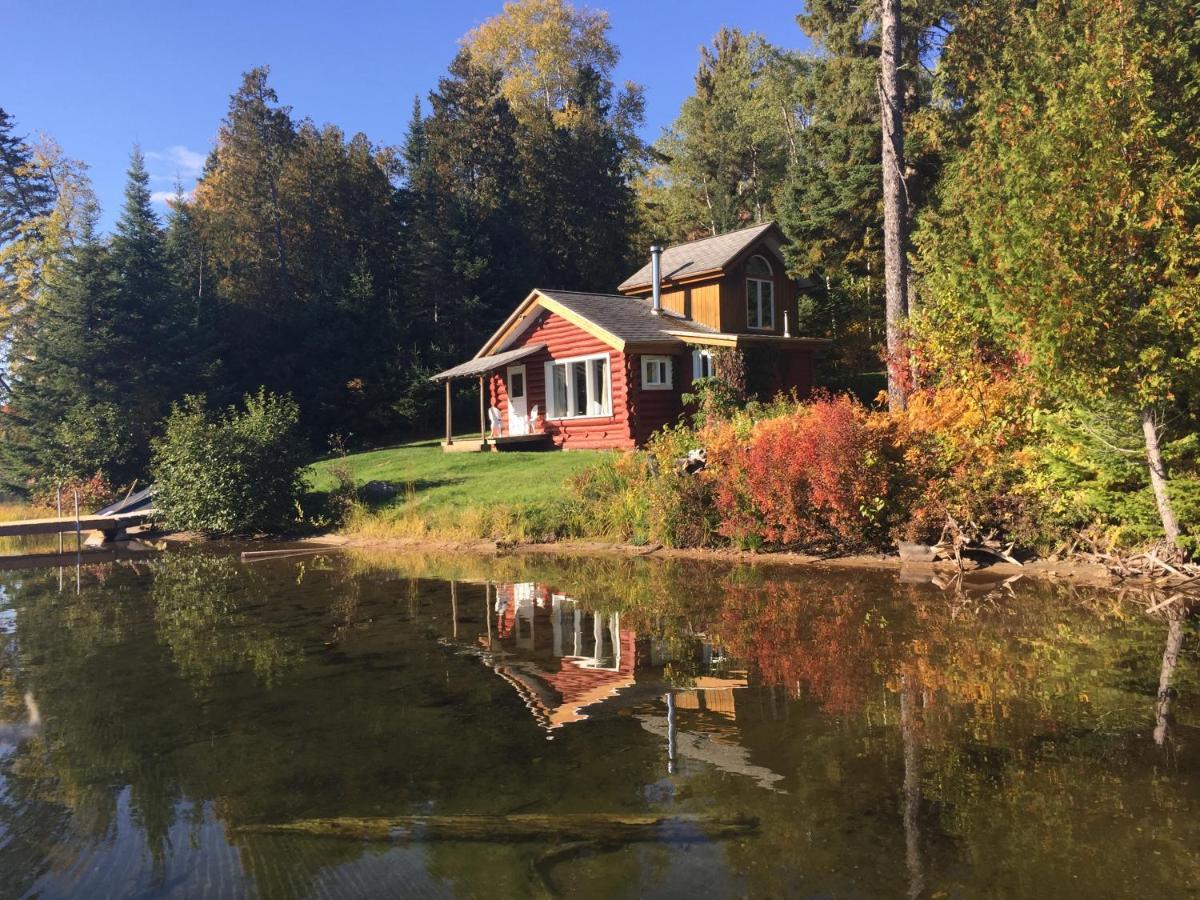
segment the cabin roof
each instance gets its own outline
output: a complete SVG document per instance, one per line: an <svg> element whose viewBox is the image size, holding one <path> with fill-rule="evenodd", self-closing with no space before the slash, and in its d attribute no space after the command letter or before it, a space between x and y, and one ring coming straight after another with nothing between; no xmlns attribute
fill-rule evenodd
<svg viewBox="0 0 1200 900"><path fill-rule="evenodd" d="M508 363L527 357L545 348L545 344L538 343L521 347L516 349L485 357L473 359L459 365L438 373L430 377L431 381L439 382L459 378L482 375Z"/></svg>
<svg viewBox="0 0 1200 900"><path fill-rule="evenodd" d="M713 333L713 329L663 309L658 316L651 311L651 300L616 294L605 294L539 289L538 293L554 301L625 343L656 342L679 340L678 332L706 334Z"/></svg>
<svg viewBox="0 0 1200 900"><path fill-rule="evenodd" d="M753 243L773 229L778 230L776 223L772 221L715 236L695 240L666 248L662 253L661 264L663 281L671 281L723 270ZM650 286L652 278L652 264L648 262L619 285L618 290L627 291Z"/></svg>

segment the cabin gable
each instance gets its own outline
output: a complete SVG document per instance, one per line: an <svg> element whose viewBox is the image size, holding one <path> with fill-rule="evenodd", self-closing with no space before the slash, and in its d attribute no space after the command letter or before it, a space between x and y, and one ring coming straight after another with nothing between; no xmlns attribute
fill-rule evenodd
<svg viewBox="0 0 1200 900"><path fill-rule="evenodd" d="M533 313L533 320L514 337L507 349L539 345L545 346L519 362L513 369L523 366L527 416L537 407L539 421L530 423L532 428L544 430L558 447L566 449L628 448L635 445L629 425L628 383L624 353L555 312L542 309ZM555 416L546 393L553 363L578 360L600 359L607 359L607 385L608 413L603 415ZM510 368L493 372L487 381L491 405L497 408L506 433L510 419L509 386Z"/></svg>
<svg viewBox="0 0 1200 900"><path fill-rule="evenodd" d="M720 269L688 276L664 273L661 288L661 302L665 310L721 333L740 334L783 335L785 331L785 313L789 334L796 329L798 292L795 282L787 275L780 242L773 228L760 235ZM761 256L770 267L774 308L772 327L751 327L747 315L747 267L753 256ZM626 295L644 298L651 297L652 287L647 283L625 289Z"/></svg>

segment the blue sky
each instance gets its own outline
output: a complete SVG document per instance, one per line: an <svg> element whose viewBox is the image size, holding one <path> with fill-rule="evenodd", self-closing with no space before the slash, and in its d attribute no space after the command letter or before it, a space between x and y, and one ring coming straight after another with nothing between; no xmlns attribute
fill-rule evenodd
<svg viewBox="0 0 1200 900"><path fill-rule="evenodd" d="M350 134L360 130L378 144L396 144L403 138L414 95L425 97L456 53L458 39L472 27L500 11L503 0L447 0L441 3L270 1L149 2L142 0L1 0L6 33L36 38L6 41L5 70L10 81L0 91L0 104L15 117L22 132L43 131L57 139L69 154L87 163L104 211L103 224L109 228L118 211L128 154L135 141L144 148L156 191L169 193L178 174L191 187L242 71L261 64L271 65L273 87L298 116L336 124ZM690 93L698 50L723 24L761 33L782 47L809 48L794 19L802 4L769 0L740 4L717 0L674 2L615 0L581 5L609 10L613 38L623 53L616 78L643 83L647 94L647 137L652 138L673 119L682 100Z"/></svg>

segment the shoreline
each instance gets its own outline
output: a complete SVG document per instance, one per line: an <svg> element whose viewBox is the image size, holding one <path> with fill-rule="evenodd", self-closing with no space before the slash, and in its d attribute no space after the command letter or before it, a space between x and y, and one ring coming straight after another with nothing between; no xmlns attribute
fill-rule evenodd
<svg viewBox="0 0 1200 900"><path fill-rule="evenodd" d="M398 552L461 553L479 556L546 556L625 559L652 558L794 570L807 568L828 571L892 573L905 580L932 582L946 586L959 575L954 561L920 562L903 561L897 554L869 553L822 556L791 551L754 552L729 549L674 548L581 540L554 542L514 542L475 538L415 537L369 538L332 532L305 536L267 536L235 541L212 539L196 533L179 532L138 535L138 552L123 546L93 546L83 551L82 561L202 545L234 544L245 548L256 546L285 555L289 544L294 549L349 549ZM965 583L1000 582L1023 577L1050 583L1111 589L1174 590L1185 585L1142 576L1119 577L1102 564L1068 559L1033 559L1019 566L999 560L970 559L962 574ZM77 558L74 550L62 556L50 553L0 555L0 568L36 567L53 557L56 565Z"/></svg>
<svg viewBox="0 0 1200 900"><path fill-rule="evenodd" d="M604 557L674 559L792 569L806 567L825 570L874 571L931 578L954 578L959 572L952 561L924 562L902 561L898 555L865 553L826 557L788 551L758 553L749 551L713 549L681 549L588 541L542 542L520 543L480 539L418 538L357 538L351 535L332 533L303 539L303 543L317 543L347 549L467 553L496 556L507 555ZM1142 578L1118 579L1103 565L1078 561L1037 559L1019 566L1001 561L980 563L976 560L963 574L966 580L1005 580L1015 577L1027 577L1053 582L1113 589L1124 586L1147 588L1160 587L1153 580Z"/></svg>

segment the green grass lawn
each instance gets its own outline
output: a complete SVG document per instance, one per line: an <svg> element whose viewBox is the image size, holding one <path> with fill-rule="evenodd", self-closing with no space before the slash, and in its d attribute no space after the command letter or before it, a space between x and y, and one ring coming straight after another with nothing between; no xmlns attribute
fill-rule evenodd
<svg viewBox="0 0 1200 900"><path fill-rule="evenodd" d="M424 534L479 537L524 537L527 529L522 526L523 511L534 507L543 509L569 496L567 477L598 461L606 451L467 453L445 453L436 439L386 449L357 453L344 458L322 460L310 466L308 481L316 493L327 493L337 485L333 469L344 465L359 488L372 480L390 482L399 489L396 497L373 506L359 508L347 524L347 530L370 536L415 536Z"/></svg>

